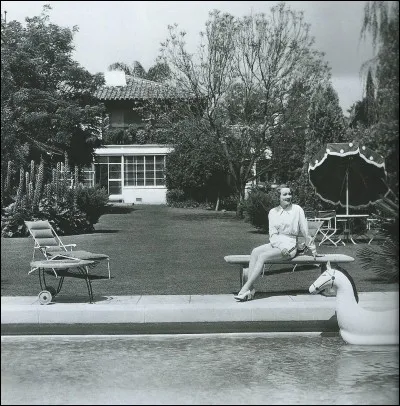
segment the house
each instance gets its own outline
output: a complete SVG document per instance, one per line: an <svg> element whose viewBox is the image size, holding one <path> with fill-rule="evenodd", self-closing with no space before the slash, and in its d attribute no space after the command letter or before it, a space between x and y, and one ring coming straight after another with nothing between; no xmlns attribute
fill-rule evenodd
<svg viewBox="0 0 400 406"><path fill-rule="evenodd" d="M95 160L91 167L85 171L85 183L89 185L99 185L105 187L109 194L110 201L140 204L166 204L165 170L167 154L173 150L171 146L162 144L131 143L126 145L122 142L118 144L106 145L95 150ZM128 130L132 132L143 130L144 126L140 116L133 108L150 99L165 99L181 97L176 90L164 84L126 75L122 71L105 72L106 84L95 92L94 96L105 105L107 116L107 130Z"/></svg>
<svg viewBox="0 0 400 406"><path fill-rule="evenodd" d="M167 189L165 183L166 157L173 150L172 146L158 143L144 142L140 138L139 133L144 131L145 125L136 109L148 101L156 99L167 101L173 99L187 99L187 95L180 93L175 89L165 84L127 75L121 71L105 72L106 84L97 90L94 95L98 100L104 103L107 114L106 120L107 134L112 130L117 137L113 139L101 148L95 149L95 159L91 167L85 170L85 184L90 186L99 185L105 188L108 192L110 201L139 204L165 204ZM253 181L248 183L246 189L259 182L265 178L257 178ZM252 169L258 172L261 168L262 162L260 162ZM270 152L266 150L266 157L268 161Z"/></svg>

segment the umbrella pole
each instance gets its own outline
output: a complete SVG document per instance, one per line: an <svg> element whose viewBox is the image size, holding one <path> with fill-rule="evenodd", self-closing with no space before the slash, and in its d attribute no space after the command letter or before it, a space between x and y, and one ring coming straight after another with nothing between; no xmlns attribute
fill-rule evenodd
<svg viewBox="0 0 400 406"><path fill-rule="evenodd" d="M346 176L346 215L350 214L349 213L349 198L348 181L348 171L347 169Z"/></svg>

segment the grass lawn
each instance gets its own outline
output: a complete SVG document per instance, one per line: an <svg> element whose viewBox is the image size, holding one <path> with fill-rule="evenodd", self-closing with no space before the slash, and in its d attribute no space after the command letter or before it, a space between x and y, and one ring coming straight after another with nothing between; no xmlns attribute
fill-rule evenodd
<svg viewBox="0 0 400 406"><path fill-rule="evenodd" d="M252 248L267 242L267 235L260 233L248 223L237 219L233 212L217 212L198 209L179 209L162 206L114 206L108 214L103 215L95 226L96 233L61 237L64 243L77 243L77 249L109 254L112 280L97 280L93 282L94 295L179 295L202 294L233 294L239 290L239 275L238 266L227 264L222 257L231 254L249 254ZM1 296L37 295L40 290L37 272L28 275L29 264L32 259L33 243L32 238L1 238ZM256 286L259 295L298 294L308 293L308 287L319 275L319 267L297 267L295 272L274 272L258 279ZM319 253L343 253L355 257L355 262L343 265L354 278L358 291L398 291L398 284L388 284L377 278L373 271L362 269L356 255L359 245L348 244L336 247L325 245L317 248ZM66 278L59 296L87 295L85 282L74 278ZM99 265L95 270L96 275L101 271L107 276L106 268ZM56 282L56 278L48 277L48 281ZM281 265L286 270L292 269ZM280 270L277 265L273 269Z"/></svg>

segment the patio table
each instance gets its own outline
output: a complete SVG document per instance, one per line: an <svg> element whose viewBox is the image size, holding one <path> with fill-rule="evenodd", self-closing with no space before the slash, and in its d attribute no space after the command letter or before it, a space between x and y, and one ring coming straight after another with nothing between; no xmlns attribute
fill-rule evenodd
<svg viewBox="0 0 400 406"><path fill-rule="evenodd" d="M344 223L343 238L344 241L350 241L354 244L358 244L353 240L360 236L365 235L365 233L361 234L362 233L355 234L354 231L354 220L359 218L362 219L366 219L371 216L368 214L337 214L336 217L337 217L337 221L342 222ZM366 224L365 229L366 230L367 229L367 225Z"/></svg>

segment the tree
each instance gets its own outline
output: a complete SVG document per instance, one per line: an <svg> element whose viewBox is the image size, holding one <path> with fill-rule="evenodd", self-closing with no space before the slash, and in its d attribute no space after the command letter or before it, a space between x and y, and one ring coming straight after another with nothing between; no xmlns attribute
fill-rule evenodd
<svg viewBox="0 0 400 406"><path fill-rule="evenodd" d="M103 108L90 95L104 80L100 74L92 75L72 59L73 37L78 28L69 29L50 23L48 13L51 7L44 6L42 15L26 19L26 27L16 21L7 22L1 21L1 66L2 92L1 97L2 167L11 159L18 165L25 165L32 159L39 160L41 154L49 159L55 154L58 161L64 159L64 150L68 153L70 163L79 165L91 162L93 149L99 145L98 133L99 121Z"/></svg>
<svg viewBox="0 0 400 406"><path fill-rule="evenodd" d="M305 136L305 149L301 181L302 185L299 189L301 202L305 207L316 208L321 204L318 197L316 200L314 191L308 181L308 166L314 156L328 143L346 142L346 125L341 107L340 107L338 95L330 83L318 86L311 100L308 111L307 126L307 130Z"/></svg>
<svg viewBox="0 0 400 406"><path fill-rule="evenodd" d="M178 123L182 128L178 133L179 139L175 139L174 147L174 151L169 154L167 160L166 183L168 190L178 189L183 191L186 199L190 199L200 202L214 202L218 203L219 199L228 196L231 192L228 181L228 171L225 160L220 151L215 143L215 139L208 137L208 134L196 133L197 129L192 127L192 122L189 120Z"/></svg>
<svg viewBox="0 0 400 406"><path fill-rule="evenodd" d="M350 111L350 127L353 128L360 124L364 126L369 127L374 124L375 124L377 120L376 115L376 105L375 86L373 80L371 66L368 70L366 85L366 95L361 101L357 101L352 107Z"/></svg>
<svg viewBox="0 0 400 406"><path fill-rule="evenodd" d="M312 97L308 113L308 117L306 155L305 159L308 163L310 158L313 156L327 143L332 143L343 142L345 134L345 123L343 113L339 103L339 99L337 94L330 83L324 85L320 85Z"/></svg>
<svg viewBox="0 0 400 406"><path fill-rule="evenodd" d="M363 267L374 270L379 276L390 282L399 282L399 223L398 212L399 140L399 3L392 1L368 1L365 6L361 35L365 40L367 32L371 34L374 47L377 52L377 56L363 65L374 68L376 88L376 123L362 131L358 128L361 141L385 157L388 183L392 193L387 197L375 203L375 209L380 218L378 223L383 239L377 247L367 246L357 251Z"/></svg>
<svg viewBox="0 0 400 406"><path fill-rule="evenodd" d="M377 53L375 58L365 63L363 67L369 67L375 76L376 90L376 122L363 135L362 142L385 157L389 185L398 198L399 135L399 3L395 1L368 1L365 6L361 32L361 37L366 41L368 33L372 35L372 42Z"/></svg>
<svg viewBox="0 0 400 406"><path fill-rule="evenodd" d="M307 127L308 112L309 100L304 100L303 84L299 82L294 84L288 98L287 109L289 113L296 107L297 115L290 115L288 119L284 119L281 127L273 133L270 144L271 148L270 169L279 183L289 183L299 179L302 175L303 162L305 151L305 139Z"/></svg>
<svg viewBox="0 0 400 406"><path fill-rule="evenodd" d="M323 54L313 49L313 39L309 33L309 25L304 22L303 14L291 10L283 3L272 8L270 17L260 14L239 18L215 10L210 13L197 53L191 54L185 50L185 32L178 33L178 25L169 26L169 36L163 44L160 59L171 67L171 77L174 84L190 98L190 103L181 103L180 107L169 113L169 119L171 123L184 117L189 117L199 126L199 130L205 132L216 141L224 156L234 183L238 201L238 210L245 195L245 184L254 177L253 166L258 160L263 159L274 135L291 117L295 117L301 106L294 104L287 104L295 83L302 83L303 99L307 100L317 85L329 77L329 70L323 59Z"/></svg>
<svg viewBox="0 0 400 406"><path fill-rule="evenodd" d="M376 121L376 111L375 90L375 86L373 81L371 69L368 70L366 85L365 109L366 126L372 126Z"/></svg>
<svg viewBox="0 0 400 406"><path fill-rule="evenodd" d="M161 63L157 63L153 66L151 66L147 72L143 67L138 61L134 61L133 65L131 66L123 62L116 62L109 65L108 70L119 70L124 71L126 75L132 76L157 82L163 82L167 81L170 77L170 70L167 64Z"/></svg>

